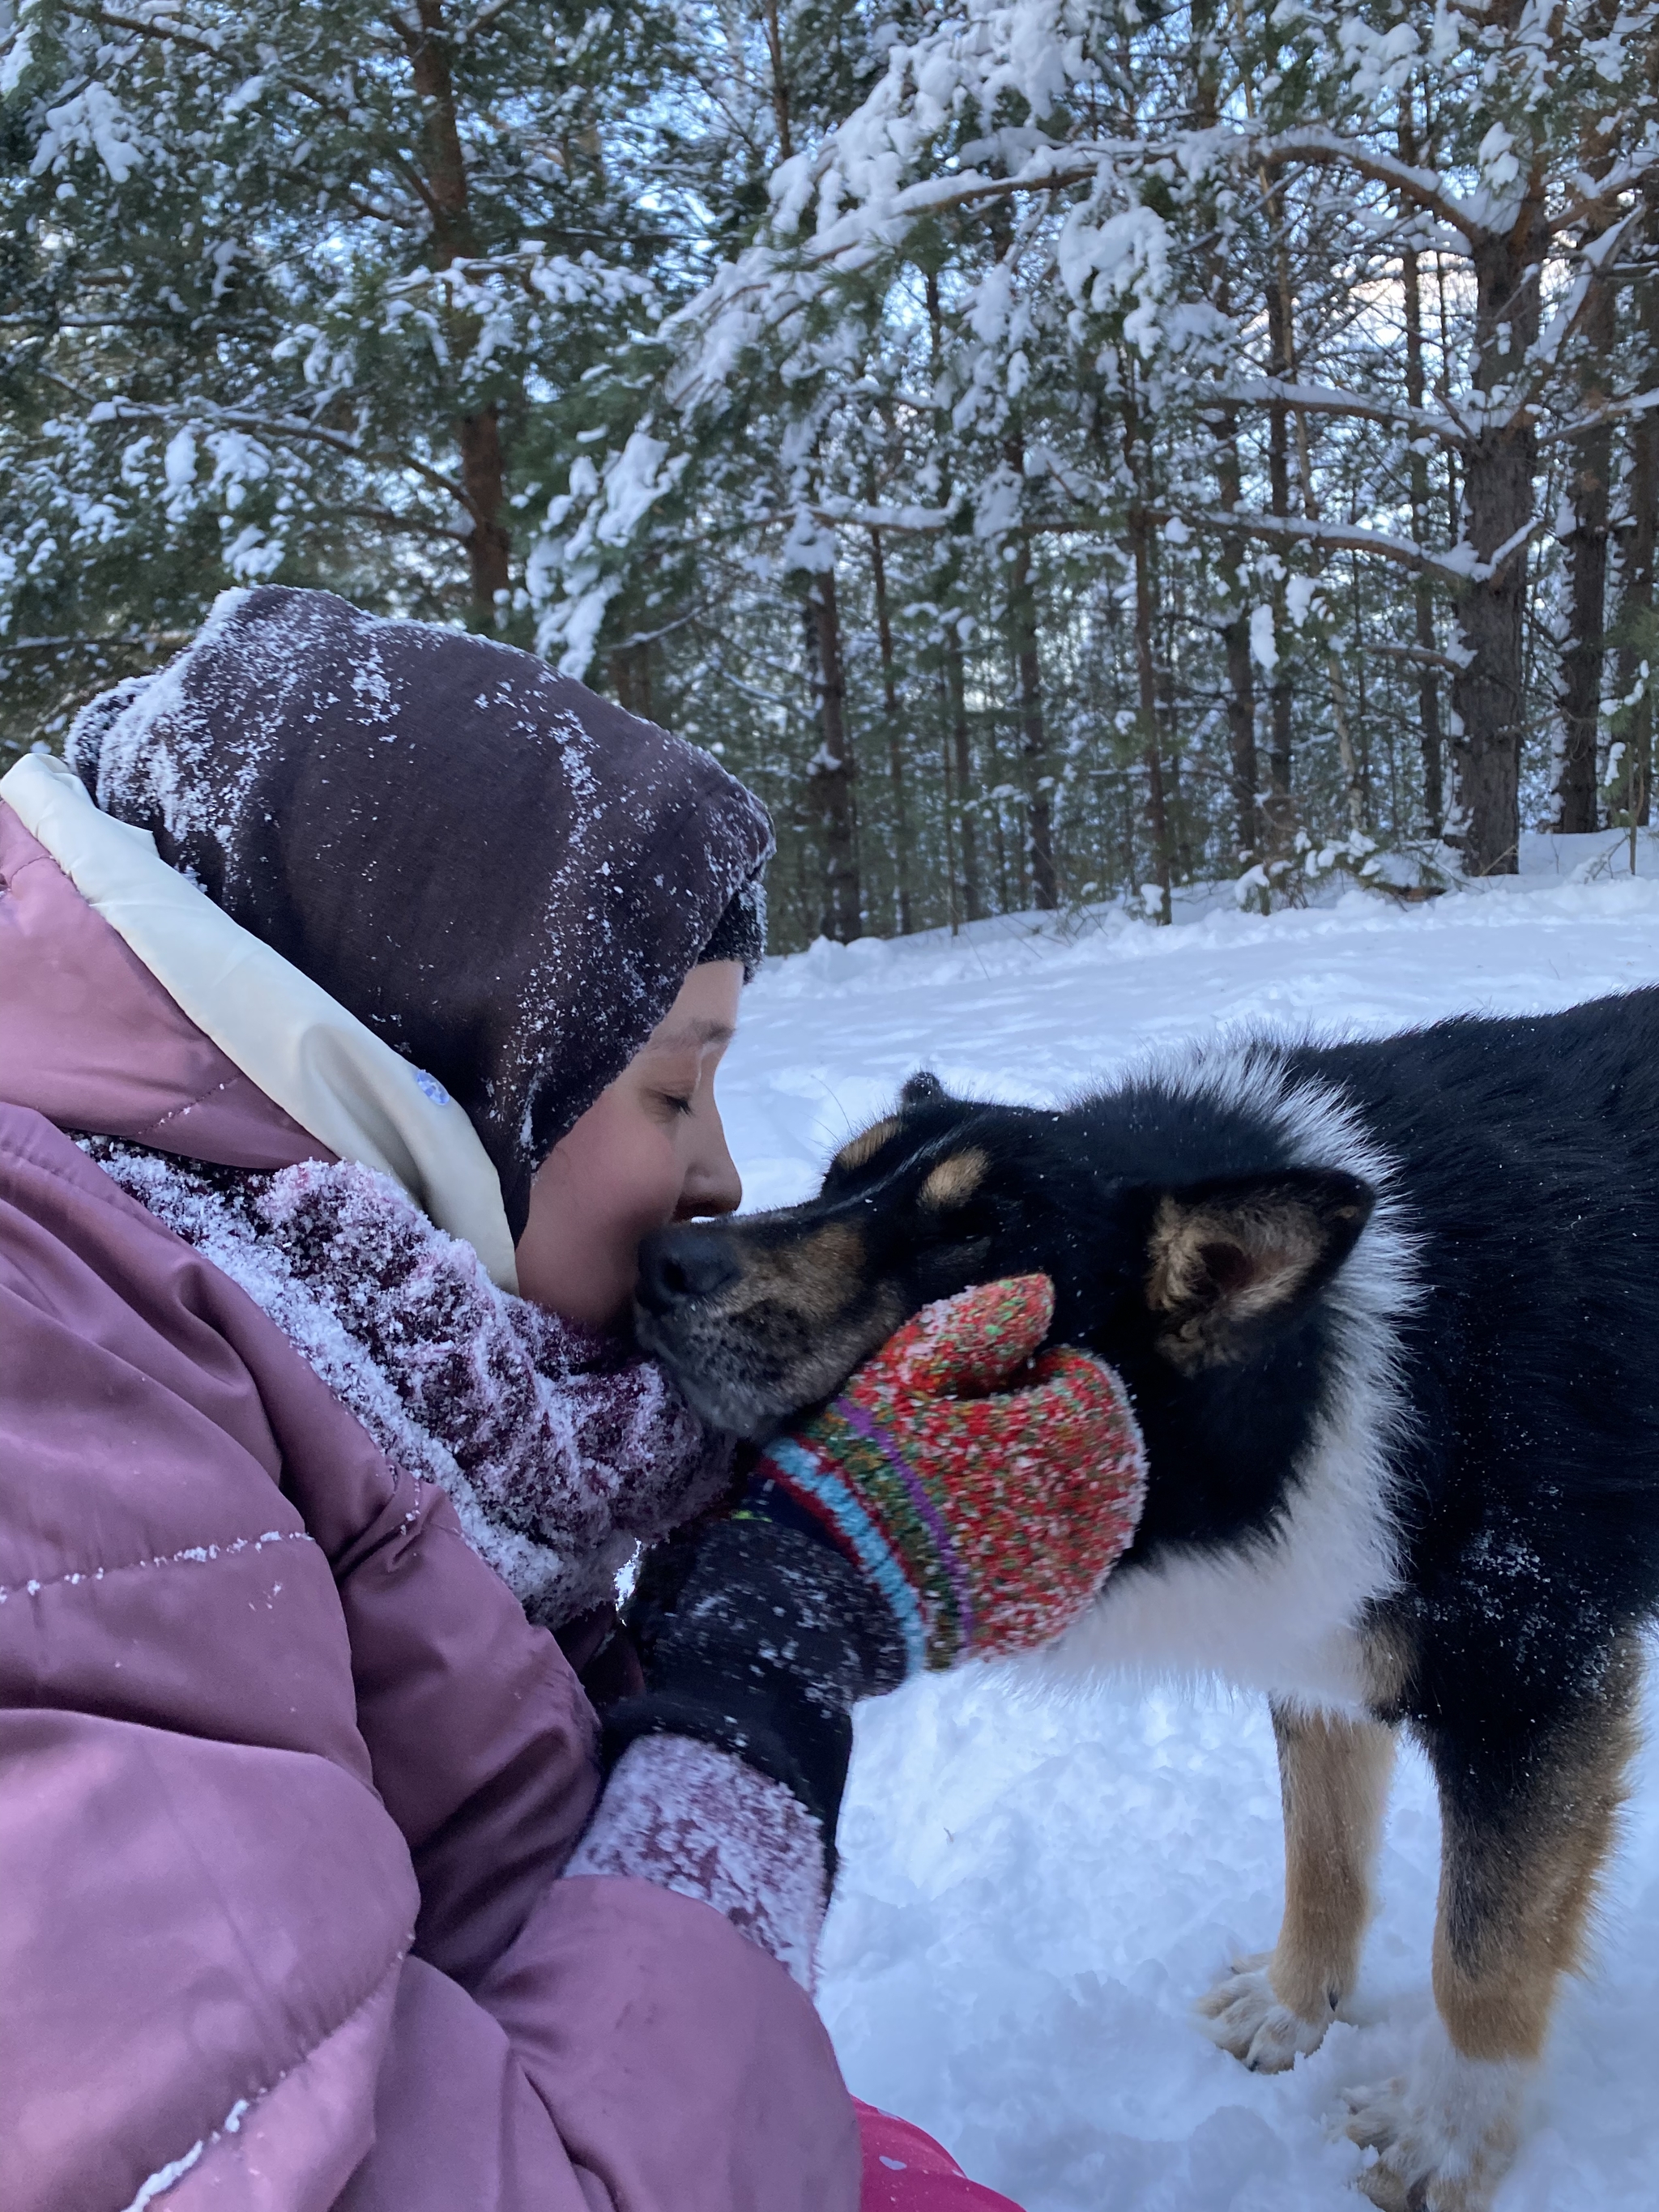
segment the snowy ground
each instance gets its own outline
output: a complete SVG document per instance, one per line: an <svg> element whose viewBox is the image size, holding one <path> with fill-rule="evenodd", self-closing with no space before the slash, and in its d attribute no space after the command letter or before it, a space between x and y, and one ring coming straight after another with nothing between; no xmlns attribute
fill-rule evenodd
<svg viewBox="0 0 1659 2212"><path fill-rule="evenodd" d="M1326 2136L1340 2086L1392 2074L1426 2009L1438 1823L1425 1769L1409 1755L1397 1785L1382 1869L1385 1903L1370 1939L1355 2015L1291 2075L1258 2079L1201 2039L1188 2008L1234 1952L1270 1945L1277 1925L1282 1856L1271 1734L1259 1704L1203 1687L1035 1705L988 1672L917 1684L864 1715L842 1834L844 1871L827 1935L822 2001L854 2091L928 2126L978 2176L1038 2212L1351 2212L1359 2153ZM1659 879L1632 879L1622 842L1528 840L1526 878L1401 912L1357 891L1329 908L1258 919L1210 903L1168 932L1106 916L1066 943L1007 921L895 944L824 946L771 967L753 989L722 1085L730 1135L756 1205L805 1195L828 1155L921 1064L978 1095L1051 1100L1111 1072L1143 1048L1239 1023L1375 1033L1456 1010L1543 1011L1659 977ZM1498 2202L1505 2212L1652 2212L1659 2186L1659 1753L1642 1763L1595 1972L1564 2003L1528 2142Z"/></svg>

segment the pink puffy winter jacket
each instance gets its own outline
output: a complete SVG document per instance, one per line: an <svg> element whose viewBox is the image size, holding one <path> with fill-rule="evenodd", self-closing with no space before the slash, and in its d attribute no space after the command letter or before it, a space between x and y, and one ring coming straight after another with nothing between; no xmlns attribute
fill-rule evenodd
<svg viewBox="0 0 1659 2212"><path fill-rule="evenodd" d="M708 1905L639 1881L557 1879L594 1802L593 1716L557 1648L464 1541L447 1498L398 1474L272 1324L233 1284L119 1191L53 1124L94 1127L258 1167L319 1150L216 1053L0 804L0 2202L9 2212L133 2212L148 2204L428 2212L851 2212L860 2192L857 2124L822 2026L789 1975Z"/></svg>

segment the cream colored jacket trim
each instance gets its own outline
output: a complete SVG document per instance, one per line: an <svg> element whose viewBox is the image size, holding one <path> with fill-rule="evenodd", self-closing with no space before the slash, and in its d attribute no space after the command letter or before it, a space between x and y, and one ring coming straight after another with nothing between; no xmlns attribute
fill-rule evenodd
<svg viewBox="0 0 1659 2212"><path fill-rule="evenodd" d="M313 1137L340 1157L388 1172L438 1226L471 1243L497 1285L517 1289L514 1249L496 1172L464 1109L430 1077L414 1068L311 980L239 924L159 855L152 835L100 811L76 775L58 758L33 752L0 777L0 796L191 1020L253 1082Z"/></svg>

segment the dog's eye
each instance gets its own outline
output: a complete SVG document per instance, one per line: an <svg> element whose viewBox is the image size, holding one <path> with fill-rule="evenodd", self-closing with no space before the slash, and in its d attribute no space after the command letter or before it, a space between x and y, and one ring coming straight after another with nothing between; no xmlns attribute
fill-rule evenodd
<svg viewBox="0 0 1659 2212"><path fill-rule="evenodd" d="M983 1189L936 1216L937 1231L955 1247L971 1243L987 1246L1019 1235L1022 1216L1018 1205Z"/></svg>
<svg viewBox="0 0 1659 2212"><path fill-rule="evenodd" d="M952 1243L984 1238L994 1233L1000 1224L1003 1211L988 1194L977 1194L945 1207L930 1206L924 1209L922 1218L935 1236Z"/></svg>

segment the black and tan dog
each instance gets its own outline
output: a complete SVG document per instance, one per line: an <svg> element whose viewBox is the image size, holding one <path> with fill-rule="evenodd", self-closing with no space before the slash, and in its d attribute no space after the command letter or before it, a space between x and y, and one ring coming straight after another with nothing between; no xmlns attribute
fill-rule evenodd
<svg viewBox="0 0 1659 2212"><path fill-rule="evenodd" d="M1056 1284L1055 1336L1101 1352L1133 1389L1149 1449L1150 1496L1134 1547L1056 1660L1076 1671L1120 1666L1206 1670L1269 1692L1279 1749L1287 1839L1286 1911L1275 1950L1240 1964L1205 2002L1217 2039L1254 2068L1280 2069L1317 2045L1354 1980L1397 1729L1414 1733L1437 1776L1445 1840L1432 1975L1438 2015L1405 2080L1351 2094L1350 2133L1382 2153L1363 2180L1382 2205L1464 2212L1484 2204L1512 2154L1526 2081L1542 2049L1559 1977L1578 1961L1635 1735L1641 1631L1659 1604L1659 990L1535 1019L1456 1021L1376 1043L1280 1048L1257 1042L1154 1070L1061 1112L964 1102L924 1076L834 1161L818 1198L786 1211L664 1232L645 1248L638 1331L713 1420L757 1437L828 1393L910 1312L972 1282L1042 1268Z"/></svg>

